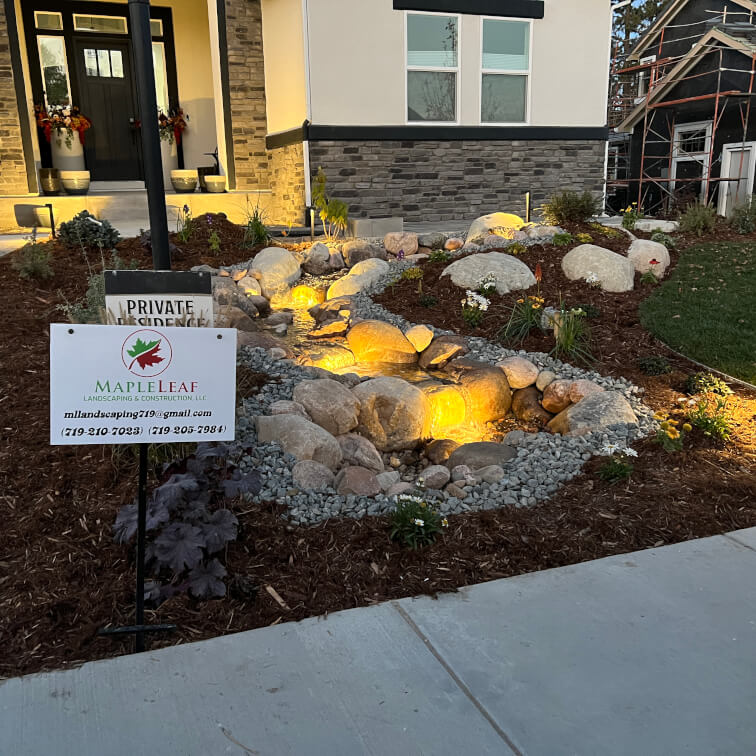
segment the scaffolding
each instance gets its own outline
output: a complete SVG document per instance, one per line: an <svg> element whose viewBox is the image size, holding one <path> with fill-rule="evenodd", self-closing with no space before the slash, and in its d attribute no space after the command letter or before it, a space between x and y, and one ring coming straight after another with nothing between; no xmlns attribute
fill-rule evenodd
<svg viewBox="0 0 756 756"><path fill-rule="evenodd" d="M712 29L733 31L733 15L746 15L748 20L736 19L738 37L745 32L756 35L753 12L738 14L724 10L702 22L664 26L658 32L657 52L629 66L616 49L613 61L613 89L609 102L609 126L615 128L642 105L642 125L639 174L633 178L630 163L630 138L610 142L610 159L608 163L607 188L612 195L624 190L627 202L634 200L639 208L659 214L668 214L696 197L706 203L712 202L724 182L735 182L733 206L750 200L752 187L742 187L743 180L749 176L750 166L745 160L756 69L756 47L744 39L738 39L753 49L750 58L750 68L725 67L724 54L732 48L716 44L708 44L698 49L692 61L701 61L711 52L713 65L709 70L686 74L683 67L680 77L673 73L677 65L690 55L690 51L678 56L663 56L667 30L706 24L700 33L666 40L670 44L701 39ZM731 163L723 176L722 154L715 154L717 132L726 113L731 113L735 109L739 112L741 144L738 160ZM675 118L678 105L713 100L713 115L700 144L701 134L685 137L681 123L679 133ZM705 76L716 76L716 84L708 93L673 99L663 99L663 94L681 83ZM723 87L724 73L746 74L748 86L735 89ZM677 167L682 162L697 164L696 177L677 177ZM665 87L660 101L656 96L660 87ZM638 81L646 85L639 89Z"/></svg>

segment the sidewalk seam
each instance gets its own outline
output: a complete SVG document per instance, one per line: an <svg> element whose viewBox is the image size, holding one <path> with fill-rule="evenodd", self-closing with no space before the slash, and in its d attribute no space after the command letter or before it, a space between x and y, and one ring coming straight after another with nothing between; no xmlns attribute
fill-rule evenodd
<svg viewBox="0 0 756 756"><path fill-rule="evenodd" d="M748 549L752 551L756 551L752 546L736 537L736 536L730 533L726 533L722 535L728 539L739 545Z"/></svg>
<svg viewBox="0 0 756 756"><path fill-rule="evenodd" d="M497 723L493 717L475 696L470 689L458 676L433 645L429 638L423 633L405 609L397 602L392 602L394 608L421 640L458 687L471 702L510 749L517 756L524 756L523 752L518 748L507 734Z"/></svg>

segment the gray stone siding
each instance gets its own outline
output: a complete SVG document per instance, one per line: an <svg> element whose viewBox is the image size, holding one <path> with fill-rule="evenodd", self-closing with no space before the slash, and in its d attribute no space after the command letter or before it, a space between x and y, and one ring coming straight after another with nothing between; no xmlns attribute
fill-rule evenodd
<svg viewBox="0 0 756 756"><path fill-rule="evenodd" d="M532 192L532 208L537 208L554 192L565 189L586 190L602 196L606 141L595 140L420 141L370 141L326 141L310 143L310 163L313 177L321 165L327 175L329 192L350 205L350 218L402 216L405 221L431 221L469 218L495 211L508 211L523 215L525 206L524 193Z"/></svg>
<svg viewBox="0 0 756 756"><path fill-rule="evenodd" d="M304 223L306 198L305 193L305 169L303 143L297 143L268 151L268 160L270 183L272 194L272 203L266 221L277 224L286 224L291 223L297 225Z"/></svg>

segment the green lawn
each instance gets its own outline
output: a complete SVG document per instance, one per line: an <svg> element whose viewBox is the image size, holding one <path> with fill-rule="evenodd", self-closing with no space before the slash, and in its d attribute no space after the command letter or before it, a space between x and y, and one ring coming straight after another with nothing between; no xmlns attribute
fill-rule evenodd
<svg viewBox="0 0 756 756"><path fill-rule="evenodd" d="M690 248L683 253L676 269L640 307L641 321L644 327L672 348L713 368L751 383L756 383L756 243L707 243Z"/></svg>

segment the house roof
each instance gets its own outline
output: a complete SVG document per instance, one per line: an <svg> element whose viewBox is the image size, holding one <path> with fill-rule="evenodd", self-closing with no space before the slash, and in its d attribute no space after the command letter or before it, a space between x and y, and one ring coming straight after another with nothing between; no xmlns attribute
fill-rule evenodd
<svg viewBox="0 0 756 756"><path fill-rule="evenodd" d="M668 4L661 12L655 21L641 37L635 46L629 54L628 59L634 59L638 58L658 34L661 29L668 24L690 0L671 0ZM731 1L747 10L756 12L756 3L752 0L731 0Z"/></svg>
<svg viewBox="0 0 756 756"><path fill-rule="evenodd" d="M718 42L749 57L756 55L756 44L744 38L734 37L716 28L706 33L657 85L648 97L648 103L645 100L637 105L631 112L616 128L617 132L630 132L643 115L647 105L657 102L678 83L681 77L697 64L702 57L711 51L710 46L711 42Z"/></svg>

